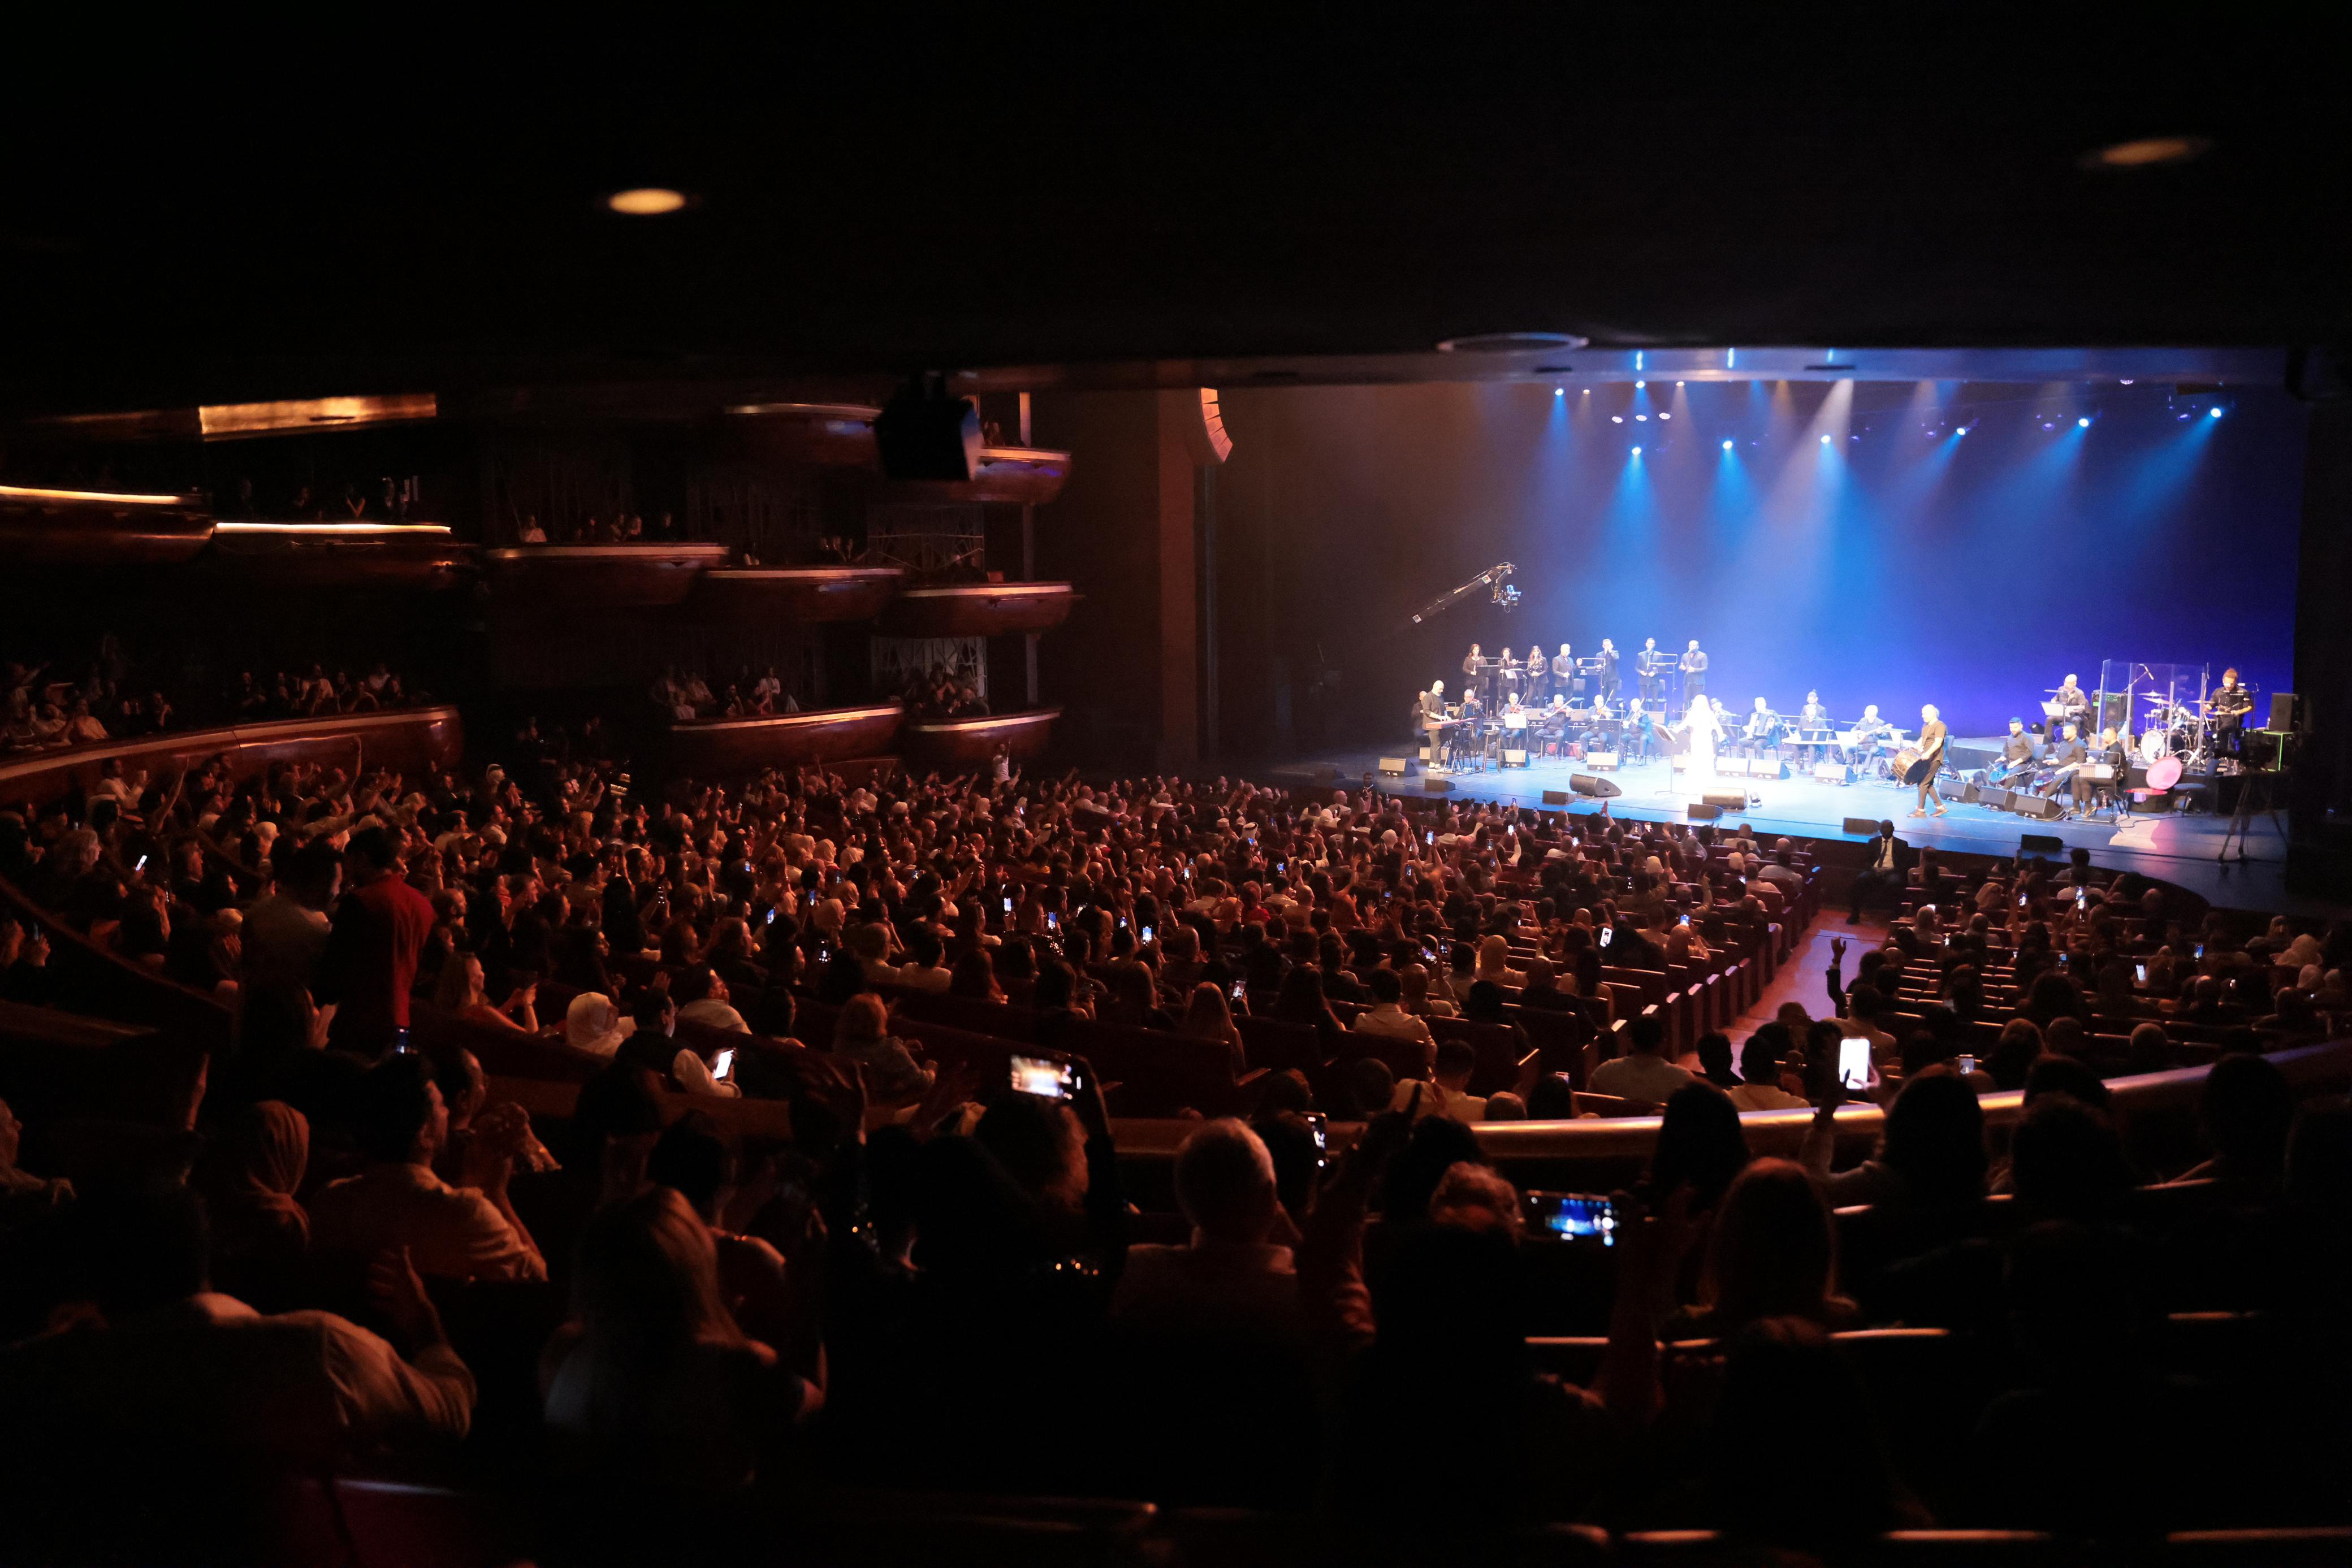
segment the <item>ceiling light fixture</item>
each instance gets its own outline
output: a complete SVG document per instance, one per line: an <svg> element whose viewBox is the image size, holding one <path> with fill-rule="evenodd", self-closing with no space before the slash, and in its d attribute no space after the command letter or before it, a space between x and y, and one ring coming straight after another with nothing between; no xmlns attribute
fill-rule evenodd
<svg viewBox="0 0 2352 1568"><path fill-rule="evenodd" d="M2147 167L2189 162L2208 152L2212 144L2210 139L2197 136L2164 136L2132 140L2116 143L2084 153L2079 161L2083 167L2096 169L2122 169Z"/></svg>
<svg viewBox="0 0 2352 1568"><path fill-rule="evenodd" d="M606 198L605 205L613 213L631 216L656 216L679 212L690 204L684 192L660 187L637 187L614 192Z"/></svg>
<svg viewBox="0 0 2352 1568"><path fill-rule="evenodd" d="M1462 335L1436 343L1437 352L1495 354L1531 351L1577 350L1588 346L1589 340L1573 334L1540 331L1504 331Z"/></svg>

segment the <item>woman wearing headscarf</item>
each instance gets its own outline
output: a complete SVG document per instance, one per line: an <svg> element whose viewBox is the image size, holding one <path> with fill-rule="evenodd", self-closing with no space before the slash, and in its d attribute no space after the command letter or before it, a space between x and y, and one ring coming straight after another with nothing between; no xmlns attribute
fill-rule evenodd
<svg viewBox="0 0 2352 1568"><path fill-rule="evenodd" d="M205 1197L213 1237L213 1274L219 1290L268 1312L291 1300L309 1248L310 1228L306 1212L295 1197L307 1169L310 1129L304 1114L284 1102L258 1101L234 1114L213 1145L206 1165Z"/></svg>

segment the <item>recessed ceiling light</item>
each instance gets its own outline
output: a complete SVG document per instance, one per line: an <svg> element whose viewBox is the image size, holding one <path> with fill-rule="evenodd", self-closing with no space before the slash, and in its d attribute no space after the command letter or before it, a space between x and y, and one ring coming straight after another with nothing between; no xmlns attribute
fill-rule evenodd
<svg viewBox="0 0 2352 1568"><path fill-rule="evenodd" d="M1587 346L1589 340L1573 334L1539 331L1507 331L1463 335L1440 341L1436 346L1437 351L1452 353L1507 353L1532 351L1578 350Z"/></svg>
<svg viewBox="0 0 2352 1568"><path fill-rule="evenodd" d="M2084 167L2111 169L2137 168L2181 162L2195 159L2212 146L2209 138L2191 136L2165 136L2133 140L2113 144L2085 153L2080 161Z"/></svg>
<svg viewBox="0 0 2352 1568"><path fill-rule="evenodd" d="M606 198L605 206L615 214L635 216L662 215L680 211L689 204L688 195L677 190L659 187L639 187L614 192Z"/></svg>

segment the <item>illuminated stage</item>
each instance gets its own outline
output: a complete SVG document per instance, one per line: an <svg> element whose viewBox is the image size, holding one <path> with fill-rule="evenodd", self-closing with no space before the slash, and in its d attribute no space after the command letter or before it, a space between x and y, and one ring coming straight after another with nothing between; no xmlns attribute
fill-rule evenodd
<svg viewBox="0 0 2352 1568"><path fill-rule="evenodd" d="M1913 819L1916 789L1885 781L1835 784L1797 776L1784 779L1719 778L1713 789L1747 789L1751 803L1743 810L1725 810L1718 821L1762 840L1775 834L1860 839L1843 831L1846 819L1893 820L1900 835L1912 843L1993 855L2014 853L2022 835L2042 835L2090 851L2101 868L2137 870L2191 889L2219 904L2319 915L2336 912L2334 905L2289 894L2284 885L2284 806L2275 825L2266 813L2252 818L2245 862L2216 861L2231 820L2204 810L2130 817L2041 821L1986 806L1950 802L1946 816ZM1584 814L1598 813L1605 802L1572 794L1570 779L1585 767L1569 759L1534 759L1526 767L1465 771L1431 778L1416 760L1403 779L1378 775L1379 748L1332 750L1276 766L1265 775L1271 783L1360 789L1370 773L1376 789L1407 799L1489 801ZM1603 775L1623 792L1604 804L1614 817L1646 821L1685 821L1696 795L1662 758ZM1567 806L1544 803L1547 790L1570 794ZM1971 744L1955 738L1956 752Z"/></svg>

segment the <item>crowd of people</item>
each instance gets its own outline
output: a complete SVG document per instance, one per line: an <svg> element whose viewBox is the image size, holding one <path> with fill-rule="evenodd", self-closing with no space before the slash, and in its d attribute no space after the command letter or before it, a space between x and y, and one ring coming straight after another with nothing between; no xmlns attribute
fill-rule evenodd
<svg viewBox="0 0 2352 1568"><path fill-rule="evenodd" d="M2263 1049L2311 1036L2270 981L2282 967L2327 998L2352 930L2182 928L2159 885L2029 863L1970 873L1965 923L1924 908L1772 1022L1676 1060L1656 1013L1629 1017L1607 971L1661 971L1765 936L1808 895L1797 847L1690 827L1265 789L1234 779L780 775L641 791L595 748L533 729L509 763L419 778L282 763L241 780L221 766L0 818L0 875L63 926L236 1005L235 1047L209 1064L124 1048L170 1138L104 1137L40 1075L7 1074L24 1124L0 1111L1 1402L16 1478L121 1472L155 1456L424 1455L480 1483L523 1469L573 1484L572 1528L743 1493L791 1499L818 1479L1317 1509L1334 1529L1409 1536L1570 1518L1629 1528L1693 1524L1832 1553L1878 1531L1937 1521L2107 1532L2324 1512L2343 1418L2315 1421L2285 1458L2273 1436L2294 1395L2272 1382L2184 1385L2156 1345L2169 1310L2265 1311L2314 1391L2343 1388L2340 1314L2352 1299L2352 1116L2339 1100L2301 1103ZM1174 1215L1122 1168L1103 1083L1079 1061L1044 1095L983 1082L899 1021L924 994L1025 1010L1044 1056L1082 1019L1227 1043L1259 1012L1311 1031L1326 1070L1265 1073L1241 1117L1200 1121L1173 1157ZM1562 1239L1479 1143L1475 1123L1573 1114L1578 1084L1538 1051L1511 1088L1472 1095L1473 1056L1443 1020L1505 1025L1538 1008L1578 1016L1605 1054L1586 1090L1664 1109L1644 1178L1608 1197L1611 1244ZM1946 1327L1988 1347L1951 1474L1906 1470L1838 1332L1877 1324ZM2173 1014L2232 1029L2203 1093L2204 1143L2171 1167L2138 1167L2088 1043L2104 1019L2135 1018L2133 1070L2171 1062ZM544 1124L489 1086L536 1051L578 1085L572 1113ZM0 986L40 998L47 939L0 920ZM1868 1160L1837 1169L1837 1109L1855 1096L1884 1104L1885 1137ZM1797 1158L1756 1157L1740 1113L1811 1108ZM1573 1380L1536 1365L1529 1333L1605 1335L1597 1366ZM1996 1152L1978 1096L2021 1087L2025 1117ZM2152 1221L2138 1195L2184 1176L2200 1203ZM1877 1220L1867 1256L1843 1254L1853 1204ZM2007 1011L2001 1047L1971 1061L1971 1029ZM1843 1042L1871 1040L1869 1082L1844 1081ZM2014 993L1986 983L1995 946L2013 956Z"/></svg>
<svg viewBox="0 0 2352 1568"><path fill-rule="evenodd" d="M773 664L756 674L747 664L719 691L698 670L666 664L648 692L656 709L670 723L688 723L701 719L761 716L801 711L797 698L787 689Z"/></svg>
<svg viewBox="0 0 2352 1568"><path fill-rule="evenodd" d="M5 683L5 712L0 714L0 752L33 752L143 737L207 724L359 713L427 705L435 699L379 663L359 675L314 663L306 673L281 670L268 678L241 671L235 687L184 712L152 679L144 679L119 640L109 633L79 679L58 674L54 662L11 660L0 668Z"/></svg>
<svg viewBox="0 0 2352 1568"><path fill-rule="evenodd" d="M942 663L923 670L909 671L900 695L910 715L931 720L986 716L992 712L986 699L980 694L981 677L977 670L952 668Z"/></svg>

